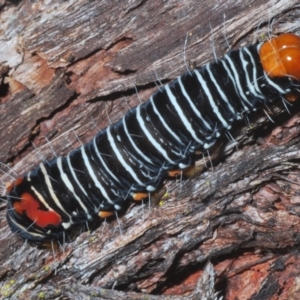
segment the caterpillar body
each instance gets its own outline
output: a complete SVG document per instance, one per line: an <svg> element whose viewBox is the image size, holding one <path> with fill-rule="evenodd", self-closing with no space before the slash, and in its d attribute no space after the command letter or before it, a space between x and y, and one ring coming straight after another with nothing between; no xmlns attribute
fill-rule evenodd
<svg viewBox="0 0 300 300"><path fill-rule="evenodd" d="M286 33L268 41L231 51L221 59L185 73L153 94L148 101L127 112L122 119L103 130L94 137L92 141L71 152L65 157L59 157L49 162L44 162L23 177L18 178L7 187L7 197L8 203L7 220L11 230L31 242L38 244L61 239L69 233L74 226L82 225L98 217L105 217L122 208L127 200L138 200L157 190L169 175L171 170L184 170L192 164L192 155L196 150L205 151L213 145L221 135L229 131L236 120L279 98L294 100L299 93L300 67L300 37L293 34Z"/></svg>

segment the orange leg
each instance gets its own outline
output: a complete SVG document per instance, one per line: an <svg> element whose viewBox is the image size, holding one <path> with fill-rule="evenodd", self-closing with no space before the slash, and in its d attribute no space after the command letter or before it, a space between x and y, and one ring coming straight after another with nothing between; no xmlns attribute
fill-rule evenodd
<svg viewBox="0 0 300 300"><path fill-rule="evenodd" d="M299 99L299 94L297 93L289 93L283 97L289 102L294 102Z"/></svg>
<svg viewBox="0 0 300 300"><path fill-rule="evenodd" d="M169 178L170 177L175 177L180 176L183 172L183 170L172 170L168 171Z"/></svg>
<svg viewBox="0 0 300 300"><path fill-rule="evenodd" d="M134 193L132 196L132 198L136 201L141 201L143 199L147 198L149 195L149 193Z"/></svg>
<svg viewBox="0 0 300 300"><path fill-rule="evenodd" d="M151 202L157 204L163 196L165 194L165 190L166 189L162 188L157 191L152 193L134 193L132 196L132 198L136 201L140 201L144 199L148 199L150 195L151 199Z"/></svg>
<svg viewBox="0 0 300 300"><path fill-rule="evenodd" d="M114 215L114 212L112 211L99 211L98 215L99 217L104 219L113 215Z"/></svg>

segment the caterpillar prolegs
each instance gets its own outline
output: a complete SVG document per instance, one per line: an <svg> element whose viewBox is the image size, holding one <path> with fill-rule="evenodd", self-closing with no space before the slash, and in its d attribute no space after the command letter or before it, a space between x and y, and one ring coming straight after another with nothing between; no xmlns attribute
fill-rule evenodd
<svg viewBox="0 0 300 300"><path fill-rule="evenodd" d="M140 199L157 190L173 170L185 170L193 163L192 157L196 150L205 151L214 145L218 138L230 130L236 120L280 98L284 98L290 101L295 99L299 93L300 75L300 37L287 33L265 42L230 51L221 59L185 73L153 94L148 101L127 112L122 119L99 132L90 142L71 152L65 157L59 157L47 163L43 162L36 168L23 177L17 179L8 186L7 191L8 206L7 219L12 230L30 242L39 244L54 240L60 240L74 228L98 217L105 217L124 206L125 201Z"/></svg>

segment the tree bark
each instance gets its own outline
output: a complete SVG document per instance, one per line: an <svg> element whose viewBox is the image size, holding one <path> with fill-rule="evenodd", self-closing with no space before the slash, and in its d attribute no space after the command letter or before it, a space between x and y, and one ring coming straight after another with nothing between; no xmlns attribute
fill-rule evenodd
<svg viewBox="0 0 300 300"><path fill-rule="evenodd" d="M79 234L76 240L54 251L32 247L10 232L5 217L6 203L2 192L0 247L1 251L0 294L2 298L23 299L87 299L206 299L215 299L222 296L226 299L300 299L299 281L300 203L299 191L300 125L299 103L288 107L289 114L283 104L278 103L265 115L263 111L250 117L250 126L243 123L237 124L232 133L234 140L228 141L227 137L204 158L197 161L197 174L186 179L166 182L159 194L153 197L152 204L131 205L123 215L103 223L92 231ZM228 51L283 32L300 32L300 2L293 0L265 1L257 0L240 2L232 1L185 0L153 1L148 0L120 1L1 1L0 84L0 140L1 182L3 186L15 177L25 174L41 161L65 154L91 139L99 130L121 118L126 111L144 101L163 83L167 83L190 68L202 65L224 55Z"/></svg>

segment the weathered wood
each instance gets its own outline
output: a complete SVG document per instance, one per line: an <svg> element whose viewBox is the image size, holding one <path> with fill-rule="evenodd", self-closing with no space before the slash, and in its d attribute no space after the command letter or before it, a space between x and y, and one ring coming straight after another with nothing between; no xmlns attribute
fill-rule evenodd
<svg viewBox="0 0 300 300"><path fill-rule="evenodd" d="M170 295L185 295L197 291L196 284L201 276L204 265L209 261L213 263L216 273L216 289L227 299L298 299L297 279L299 275L298 248L300 237L299 174L300 140L300 121L299 104L289 108L291 115L285 112L273 116L275 124L267 121L265 116L257 115L250 119L254 128L247 135L247 127L242 123L236 126L235 138L239 141L238 149L231 143L223 147L220 156L214 160L214 166L193 178L182 182L169 182L163 187L167 192L158 206L132 205L123 216L103 224L91 233L86 232L54 254L49 250L39 250L23 243L21 239L10 234L5 218L5 201L2 205L0 242L1 256L0 295L21 299L37 298L42 295L48 298L78 297L93 296L99 299L135 299L132 291ZM0 63L2 67L0 93L0 161L13 167L10 173L14 176L26 173L41 160L64 154L90 139L100 129L119 119L128 109L147 99L160 83L168 82L194 65L199 66L214 59L214 51L219 58L231 48L237 48L264 38L269 34L291 31L300 33L300 1L245 1L240 6L234 1L147 1L24 1L17 3L0 4L1 13ZM1 178L2 186L12 178L5 173ZM280 104L273 110L283 111ZM105 292L98 287L115 290Z"/></svg>

